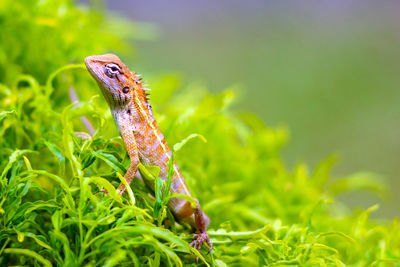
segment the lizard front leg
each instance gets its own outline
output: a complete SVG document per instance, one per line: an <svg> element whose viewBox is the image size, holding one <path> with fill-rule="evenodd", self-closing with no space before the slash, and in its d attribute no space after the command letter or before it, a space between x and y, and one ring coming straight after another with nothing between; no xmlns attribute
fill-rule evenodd
<svg viewBox="0 0 400 267"><path fill-rule="evenodd" d="M124 176L125 179L128 185L129 186L132 181L133 180L138 169L139 162L138 151L137 145L135 139L133 132L131 129L121 129L121 135L131 161L131 163L127 171ZM122 183L118 186L119 194L122 195L125 193L126 189L125 185Z"/></svg>

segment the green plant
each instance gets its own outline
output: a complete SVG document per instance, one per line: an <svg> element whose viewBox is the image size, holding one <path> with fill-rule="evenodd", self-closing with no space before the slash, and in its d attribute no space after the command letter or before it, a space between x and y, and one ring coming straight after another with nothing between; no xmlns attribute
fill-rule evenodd
<svg viewBox="0 0 400 267"><path fill-rule="evenodd" d="M311 174L304 164L298 164L293 171L286 170L280 156L281 147L287 142L286 128L268 128L255 115L235 112L231 107L236 97L232 89L213 95L203 88L194 84L180 90L176 88L177 78L172 75L154 77L152 101L155 115L170 145L179 144L175 156L193 193L201 202L204 210L211 219L209 233L215 248L209 255L204 249L199 254L188 246L193 233L184 225L175 224L174 219L165 207L166 194L162 194L159 184L155 199L140 181L133 181L132 191L121 198L112 189L118 185L129 161L109 112L94 83L80 64L59 68L71 61L79 63L85 55L120 49L126 46L124 35L113 35L101 26L111 22L95 10L79 8L71 1L46 2L38 1L33 9L24 8L29 1L3 1L0 5L0 23L2 37L12 33L12 38L1 38L0 51L0 96L0 265L88 266L141 265L194 265L196 255L200 256L200 262L206 265L248 265L359 266L400 264L400 239L398 218L388 222L379 222L369 219L369 215L377 206L361 211L350 211L337 200L337 195L350 190L369 189L384 195L386 189L376 176L368 173L359 173L331 183L329 172L337 158L330 157L320 163ZM86 130L80 120L81 115L89 118L96 128L95 134L89 139L78 138L74 132ZM67 96L69 87L74 87L82 101L78 104L71 104ZM194 133L203 136L207 142L184 139ZM150 167L140 166L152 176L158 172ZM52 42L41 38L49 30ZM64 34L69 36L70 43L63 46ZM91 36L91 42L82 42L84 35ZM104 187L111 195L104 195L98 191ZM39 53L45 47L47 53Z"/></svg>

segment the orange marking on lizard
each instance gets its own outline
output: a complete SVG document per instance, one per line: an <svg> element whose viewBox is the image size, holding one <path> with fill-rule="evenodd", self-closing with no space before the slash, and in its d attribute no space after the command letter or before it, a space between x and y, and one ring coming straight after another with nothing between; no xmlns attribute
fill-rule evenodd
<svg viewBox="0 0 400 267"><path fill-rule="evenodd" d="M137 74L129 70L127 66L123 64L117 56L110 54L98 56L90 56L85 59L85 63L89 71L98 84L109 106L126 148L131 161L131 163L124 177L129 185L138 170L139 161L146 165L156 165L160 167L160 177L166 181L168 164L172 154L170 149L155 120L152 113L143 84ZM203 242L207 242L212 248L206 229L209 223L209 219L202 211L198 202L196 208L192 209L190 203L186 200L179 198L173 198L169 201L168 206L178 219L187 222L197 230L194 240L191 244L199 250ZM191 194L188 188L176 162L174 160L172 183L171 190L176 193L190 195ZM121 194L125 193L126 187L122 183L118 188Z"/></svg>

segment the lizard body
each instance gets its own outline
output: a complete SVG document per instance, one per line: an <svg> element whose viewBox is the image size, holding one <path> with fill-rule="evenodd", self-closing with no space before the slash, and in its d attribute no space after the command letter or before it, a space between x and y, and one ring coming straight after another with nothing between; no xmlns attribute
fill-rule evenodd
<svg viewBox="0 0 400 267"><path fill-rule="evenodd" d="M153 116L150 104L148 101L147 94L140 77L135 72L131 72L128 68L117 56L110 54L96 56L90 56L85 59L85 63L89 71L98 84L109 106L115 122L126 147L131 163L124 177L129 185L135 176L140 176L138 169L139 161L145 165L155 165L160 167L160 176L165 182L168 175L168 163L172 155L171 151ZM188 223L198 231L191 245L199 249L204 241L211 245L206 229L209 223L209 219L202 211L197 200L197 207L193 209L189 201L179 198L172 198L168 204L170 209L178 220L182 220ZM173 164L174 173L172 179L171 192L192 196L175 160ZM121 195L127 190L122 183L118 188Z"/></svg>

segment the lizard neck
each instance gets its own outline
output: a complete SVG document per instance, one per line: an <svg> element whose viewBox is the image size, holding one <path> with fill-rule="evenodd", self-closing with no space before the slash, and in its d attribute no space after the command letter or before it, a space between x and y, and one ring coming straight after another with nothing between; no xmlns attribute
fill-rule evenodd
<svg viewBox="0 0 400 267"><path fill-rule="evenodd" d="M130 101L123 105L117 105L111 106L110 104L110 109L114 119L120 132L128 127L135 132L143 134L146 133L154 137L160 141L164 138L163 137L155 120L152 111L149 101L148 101L146 92L143 88L138 86L131 93L129 97ZM167 151L167 149L163 147L164 150Z"/></svg>

